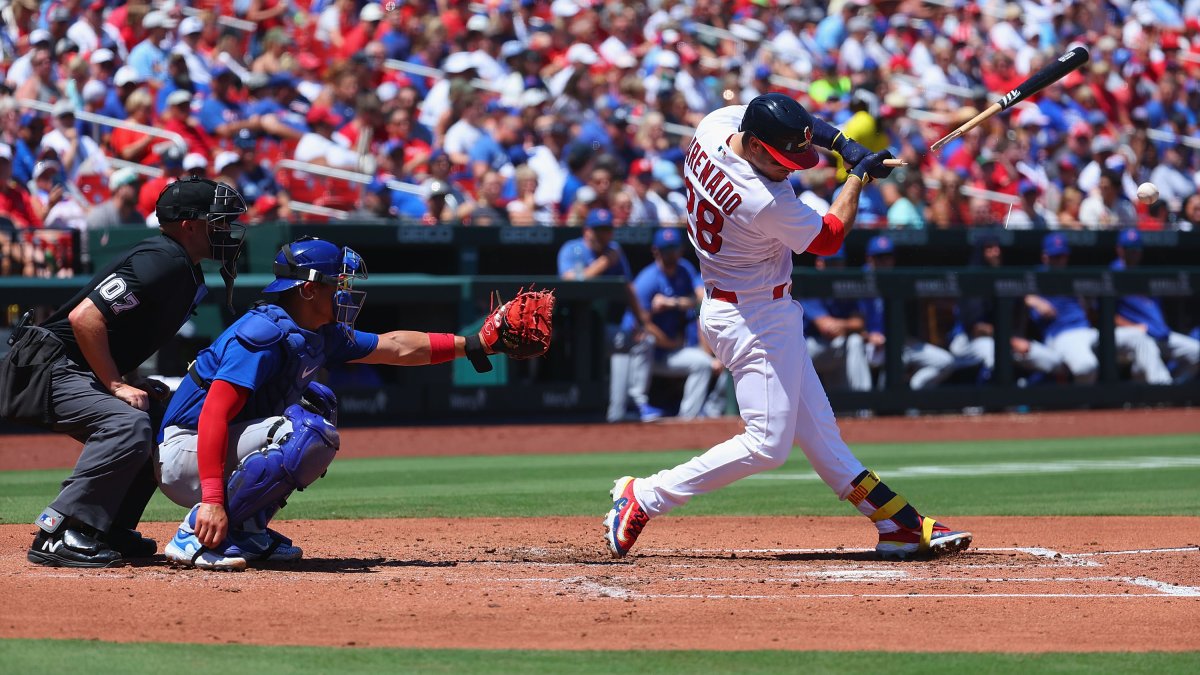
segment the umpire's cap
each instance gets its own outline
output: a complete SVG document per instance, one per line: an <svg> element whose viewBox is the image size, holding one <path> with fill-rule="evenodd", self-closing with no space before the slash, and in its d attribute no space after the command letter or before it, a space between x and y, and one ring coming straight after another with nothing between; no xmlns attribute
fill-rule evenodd
<svg viewBox="0 0 1200 675"><path fill-rule="evenodd" d="M819 159L812 143L815 123L813 117L800 103L785 95L776 92L756 96L748 105L738 130L756 137L776 161L789 169L802 170L815 166Z"/></svg>
<svg viewBox="0 0 1200 675"><path fill-rule="evenodd" d="M156 205L156 215L161 223L198 219L215 220L220 217L224 217L231 221L247 211L246 207L239 193L227 184L195 177L188 177L176 181L166 186L159 195Z"/></svg>

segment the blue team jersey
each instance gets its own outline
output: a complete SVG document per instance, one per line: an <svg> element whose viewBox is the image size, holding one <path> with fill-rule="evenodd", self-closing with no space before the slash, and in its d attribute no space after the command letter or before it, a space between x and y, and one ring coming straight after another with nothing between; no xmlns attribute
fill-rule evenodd
<svg viewBox="0 0 1200 675"><path fill-rule="evenodd" d="M216 134L218 127L228 123L237 122L244 118L242 108L239 104L223 102L215 97L209 97L200 108L199 120L205 131L211 135Z"/></svg>
<svg viewBox="0 0 1200 675"><path fill-rule="evenodd" d="M1117 302L1116 311L1118 315L1131 322L1145 325L1147 329L1147 334L1157 340L1167 340L1171 331L1165 321L1159 302L1155 299L1147 296L1136 295L1120 296ZM1125 263L1118 259L1112 263L1111 268L1115 270L1125 270Z"/></svg>
<svg viewBox="0 0 1200 675"><path fill-rule="evenodd" d="M222 380L251 390L250 397L234 422L258 419L281 414L286 407L298 401L301 393L323 365L343 363L363 358L372 352L378 344L378 335L354 330L353 339L336 323L327 324L315 331L307 331L294 325L280 307L263 304L247 312L219 336L216 341L198 355L192 370L206 383ZM163 420L162 429L172 425L196 430L206 391L190 376L185 378L171 400ZM269 331L279 325L286 337L272 336ZM277 320L263 319L273 315Z"/></svg>
<svg viewBox="0 0 1200 675"><path fill-rule="evenodd" d="M697 286L702 286L699 275L689 261L680 259L672 274L668 275L657 263L653 263L640 272L633 283L635 293L642 307L649 311L654 297L659 294L669 297L696 297ZM683 337L685 346L690 346L688 324L691 318L690 313L682 310L669 310L652 315L652 320L669 339ZM627 329L632 329L635 322L632 312L627 312L622 326Z"/></svg>
<svg viewBox="0 0 1200 675"><path fill-rule="evenodd" d="M582 237L565 242L558 253L557 262L558 273L560 277L574 270L577 271L586 267L596 260L599 256L588 247ZM619 264L608 268L602 276L618 276L628 282L632 277L631 268L626 257L617 242L611 242L608 247L618 252Z"/></svg>
<svg viewBox="0 0 1200 675"><path fill-rule="evenodd" d="M1077 297L1069 296L1043 296L1054 308L1056 315L1053 319L1047 319L1034 310L1030 310L1031 317L1043 330L1045 338L1050 339L1068 330L1091 327L1085 309Z"/></svg>

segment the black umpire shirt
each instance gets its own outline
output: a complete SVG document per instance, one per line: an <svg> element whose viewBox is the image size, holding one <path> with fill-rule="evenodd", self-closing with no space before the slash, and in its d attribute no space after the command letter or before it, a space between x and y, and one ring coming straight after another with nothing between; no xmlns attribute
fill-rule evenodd
<svg viewBox="0 0 1200 675"><path fill-rule="evenodd" d="M201 267L193 263L183 246L172 238L161 234L141 242L100 271L68 302L62 306L42 325L53 333L64 343L66 355L82 365L87 365L68 319L69 313L87 297L105 317L111 355L120 373L124 375L134 370L178 332L207 291Z"/></svg>

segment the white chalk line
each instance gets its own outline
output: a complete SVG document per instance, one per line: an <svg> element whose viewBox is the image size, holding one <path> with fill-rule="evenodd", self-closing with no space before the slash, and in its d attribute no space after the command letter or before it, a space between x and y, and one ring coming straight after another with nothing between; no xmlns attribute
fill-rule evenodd
<svg viewBox="0 0 1200 675"><path fill-rule="evenodd" d="M1052 474L1086 472L1102 472L1200 467L1200 456L1167 456L1104 460L1063 460L1039 462L1007 462L946 465L922 465L901 467L886 471L886 478L987 476L1023 474ZM766 472L749 476L747 480L821 481L820 477L813 473Z"/></svg>

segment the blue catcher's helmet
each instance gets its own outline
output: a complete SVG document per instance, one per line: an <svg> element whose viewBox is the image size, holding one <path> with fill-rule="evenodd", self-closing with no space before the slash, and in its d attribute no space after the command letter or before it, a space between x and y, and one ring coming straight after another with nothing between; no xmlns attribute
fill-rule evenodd
<svg viewBox="0 0 1200 675"><path fill-rule="evenodd" d="M348 247L339 247L327 241L311 237L303 237L297 241L284 245L276 256L273 268L276 279L263 289L266 294L286 291L308 281L335 286L336 321L348 330L353 329L353 325L365 299L366 292L353 290L354 279L367 279L367 268L361 256Z"/></svg>

